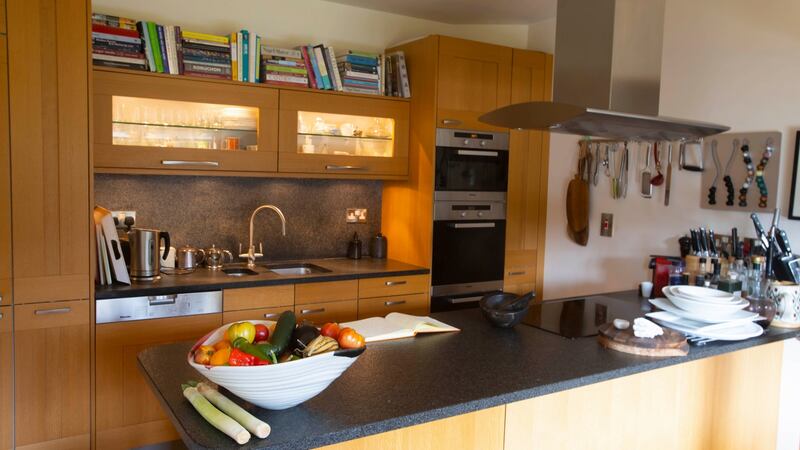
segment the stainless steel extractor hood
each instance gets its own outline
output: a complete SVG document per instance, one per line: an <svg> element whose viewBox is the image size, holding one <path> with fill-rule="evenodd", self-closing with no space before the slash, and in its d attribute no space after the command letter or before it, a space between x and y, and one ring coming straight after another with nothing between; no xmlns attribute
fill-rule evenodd
<svg viewBox="0 0 800 450"><path fill-rule="evenodd" d="M558 0L557 14L553 102L532 102L509 105L480 116L482 122L503 127L542 130L615 139L669 140L694 139L727 131L729 127L712 123L658 116L663 31L665 0Z"/></svg>

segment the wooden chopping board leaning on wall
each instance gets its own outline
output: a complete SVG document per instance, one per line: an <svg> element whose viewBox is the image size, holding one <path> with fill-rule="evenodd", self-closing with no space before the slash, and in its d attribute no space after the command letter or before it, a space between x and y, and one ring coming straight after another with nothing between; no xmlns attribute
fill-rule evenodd
<svg viewBox="0 0 800 450"><path fill-rule="evenodd" d="M579 245L586 246L588 242L589 234L589 169L591 166L591 154L588 149L586 141L582 140L580 143L577 174L570 181L567 189L566 204L568 231L570 238Z"/></svg>

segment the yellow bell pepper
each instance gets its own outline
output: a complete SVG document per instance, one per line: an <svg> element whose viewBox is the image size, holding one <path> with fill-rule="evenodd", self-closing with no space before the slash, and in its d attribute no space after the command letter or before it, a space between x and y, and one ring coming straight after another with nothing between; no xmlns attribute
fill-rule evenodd
<svg viewBox="0 0 800 450"><path fill-rule="evenodd" d="M227 333L227 337L229 341L233 342L237 337L241 337L246 339L250 344L254 341L256 333L255 327L252 323L244 321L246 322L238 322L233 324L228 328Z"/></svg>

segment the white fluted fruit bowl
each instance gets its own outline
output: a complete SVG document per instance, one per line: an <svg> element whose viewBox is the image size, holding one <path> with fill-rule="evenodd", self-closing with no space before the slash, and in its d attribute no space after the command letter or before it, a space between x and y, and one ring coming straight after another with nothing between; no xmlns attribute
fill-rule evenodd
<svg viewBox="0 0 800 450"><path fill-rule="evenodd" d="M222 339L232 322L211 332L199 340L192 348L187 356L188 363L204 377L228 390L243 399L257 406L272 410L281 410L293 407L314 397L325 389L356 361L365 348L329 352L289 362L260 366L208 366L195 363L192 356L195 349L202 345L212 345ZM248 320L254 324L263 324L272 329L275 322L262 320Z"/></svg>

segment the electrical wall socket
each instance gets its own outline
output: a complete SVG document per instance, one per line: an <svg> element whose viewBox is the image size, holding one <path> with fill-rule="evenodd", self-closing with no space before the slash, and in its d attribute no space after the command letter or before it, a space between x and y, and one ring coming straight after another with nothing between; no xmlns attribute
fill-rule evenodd
<svg viewBox="0 0 800 450"><path fill-rule="evenodd" d="M600 235L606 237L613 237L613 214L609 213L601 213L600 230Z"/></svg>
<svg viewBox="0 0 800 450"><path fill-rule="evenodd" d="M346 208L346 223L367 223L367 208Z"/></svg>
<svg viewBox="0 0 800 450"><path fill-rule="evenodd" d="M129 217L133 219L133 224L130 225L135 227L136 215L136 211L111 211L112 217L117 219L117 228L121 228L125 226L125 219Z"/></svg>

